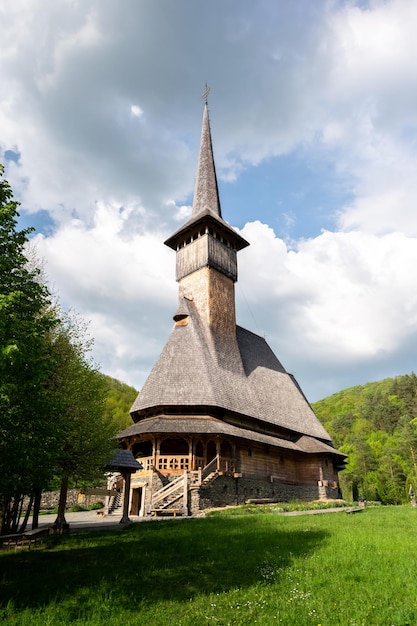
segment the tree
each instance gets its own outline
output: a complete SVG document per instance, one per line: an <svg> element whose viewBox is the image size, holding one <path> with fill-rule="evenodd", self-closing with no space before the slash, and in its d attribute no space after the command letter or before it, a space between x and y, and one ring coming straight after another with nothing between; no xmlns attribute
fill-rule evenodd
<svg viewBox="0 0 417 626"><path fill-rule="evenodd" d="M2 179L4 170L0 165L0 533L17 532L24 496L30 496L29 510L34 499L55 480L61 481L62 489L61 508L63 521L66 498L66 490L70 482L97 478L115 446L110 440L115 433L110 420L103 409L107 390L103 376L89 359L88 352L91 346L85 327L75 315L64 314L53 300L40 269L28 261L27 245L29 236L33 229L17 230L18 207L8 183Z"/></svg>
<svg viewBox="0 0 417 626"><path fill-rule="evenodd" d="M347 492L362 493L368 500L377 498L386 503L407 502L409 485L417 486L417 376L413 373L344 390L314 404L314 408L318 416L322 418L337 447L348 455L346 470L340 473L340 480ZM346 407L350 407L350 414L346 414Z"/></svg>
<svg viewBox="0 0 417 626"><path fill-rule="evenodd" d="M5 528L10 531L15 531L23 494L33 493L34 486L44 484L48 470L48 459L55 440L53 424L47 419L50 414L47 404L48 400L43 392L45 385L54 369L48 338L57 321L51 309L51 299L49 291L41 281L39 269L28 267L25 248L31 229L17 230L18 203L13 200L13 194L8 182L3 179L4 168L0 165L0 529Z"/></svg>
<svg viewBox="0 0 417 626"><path fill-rule="evenodd" d="M50 390L56 398L56 418L59 434L59 446L56 457L56 475L60 482L60 500L56 525L60 530L66 526L65 510L68 487L71 481L78 486L81 482L98 480L103 477L103 468L110 459L116 445L112 438L115 434L112 419L105 410L107 387L105 376L101 374L88 357L90 345L84 324L75 315L66 315L58 328L52 346L56 367L50 383Z"/></svg>

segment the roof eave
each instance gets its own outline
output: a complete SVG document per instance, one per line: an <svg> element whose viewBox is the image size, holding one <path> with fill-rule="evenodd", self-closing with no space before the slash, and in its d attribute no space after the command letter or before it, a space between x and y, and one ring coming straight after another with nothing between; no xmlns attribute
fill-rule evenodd
<svg viewBox="0 0 417 626"><path fill-rule="evenodd" d="M204 224L214 224L217 230L224 233L233 240L236 250L239 251L250 245L248 241L243 238L239 233L223 220L216 217L208 212L205 212L191 219L166 240L164 244L176 251L178 242L186 238L187 234L199 229Z"/></svg>

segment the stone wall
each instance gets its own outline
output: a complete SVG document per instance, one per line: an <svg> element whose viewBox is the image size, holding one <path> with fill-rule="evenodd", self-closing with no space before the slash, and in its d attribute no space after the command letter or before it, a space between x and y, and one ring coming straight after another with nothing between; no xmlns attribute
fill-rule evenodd
<svg viewBox="0 0 417 626"><path fill-rule="evenodd" d="M84 496L78 489L69 489L67 495L67 503L66 508L68 509L77 504L84 506L94 505L98 502L103 502L104 498L103 496ZM50 492L42 492L40 511L52 510L58 507L60 491L52 491ZM26 508L29 502L29 498L25 498L24 503L24 509Z"/></svg>
<svg viewBox="0 0 417 626"><path fill-rule="evenodd" d="M198 515L204 509L243 504L250 499L273 499L284 502L296 500L307 501L312 501L320 498L341 499L340 491L331 487L321 488L317 485L311 486L298 486L275 482L271 483L259 480L243 478L234 478L227 476L220 476L209 488L191 489L189 507L192 515Z"/></svg>

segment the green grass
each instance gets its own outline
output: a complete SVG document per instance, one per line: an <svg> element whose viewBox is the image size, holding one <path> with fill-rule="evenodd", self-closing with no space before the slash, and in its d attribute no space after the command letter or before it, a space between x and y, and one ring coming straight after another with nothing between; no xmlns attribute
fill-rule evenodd
<svg viewBox="0 0 417 626"><path fill-rule="evenodd" d="M276 513L313 510L320 510L338 508L353 508L358 506L358 503L351 502L347 502L343 500L323 501L318 500L309 502L299 501L285 502L262 504L247 504L219 509L214 509L208 512L206 516L220 517L241 515L244 513L252 513L256 514L263 513ZM369 503L370 506L380 505L380 503Z"/></svg>
<svg viewBox="0 0 417 626"><path fill-rule="evenodd" d="M293 624L297 626L359 625L374 626L417 624L416 544L417 510L410 507L377 507L352 515L344 513L284 517L273 513L211 517L205 519L171 520L135 524L125 530L106 532L91 532L51 538L40 549L0 553L0 617L6 624L38 626L67 624L125 626L146 624L152 626L253 625Z"/></svg>
<svg viewBox="0 0 417 626"><path fill-rule="evenodd" d="M104 504L100 502L87 506L76 504L73 505L66 510L69 512L77 512L94 510L98 510L104 507ZM40 511L39 515L56 514L58 513L58 506L53 509L46 509ZM30 516L31 517L33 513L31 513Z"/></svg>

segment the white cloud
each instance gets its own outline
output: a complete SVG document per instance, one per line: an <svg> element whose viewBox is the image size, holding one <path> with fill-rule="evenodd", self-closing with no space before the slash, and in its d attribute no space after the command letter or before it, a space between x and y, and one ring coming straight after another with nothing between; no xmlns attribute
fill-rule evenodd
<svg viewBox="0 0 417 626"><path fill-rule="evenodd" d="M291 364L309 378L302 365L316 363L317 368L327 370L328 377L333 367L354 368L362 362L379 362L375 369L380 371L379 361L394 360L400 355L408 338L417 336L417 299L416 282L413 270L417 262L417 240L399 233L380 236L358 232L342 233L325 232L317 238L299 242L298 250L287 250L283 241L277 238L269 227L258 222L246 225L241 234L251 242L252 246L240 254L240 282L244 296L238 291L239 312L243 317L243 323L258 332L265 333L285 365L291 369ZM315 380L316 389L325 388L324 381ZM412 369L414 361L407 360L407 367ZM250 311L245 310L249 301Z"/></svg>
<svg viewBox="0 0 417 626"><path fill-rule="evenodd" d="M251 167L262 195L262 165L265 159L301 153L327 175L327 186L346 189L344 201L332 207L337 231L291 243L291 250L277 236L277 220L267 226L255 200L252 220L242 231L252 245L240 253L239 308L244 324L253 329L255 310L259 325L286 365L293 363L310 395L337 390L359 376L376 379L380 373L412 370L411 348L417 341L415 287L412 269L415 265L417 133L416 3L412 0L378 0L371 2L321 2L273 3L266 1L212 2L125 0L123 11L111 0L72 1L16 0L1 7L2 43L0 50L0 154L11 149L20 155L18 163L8 162L7 176L22 203L22 209L34 217L43 208L54 219L55 231L37 237L48 272L62 298L90 319L98 358L107 372L140 386L166 339L176 305L175 258L161 243L188 218L197 160L202 101L198 97L206 78L211 85L210 108L217 169L221 180L239 182L242 171ZM280 205L286 229L301 218Z"/></svg>
<svg viewBox="0 0 417 626"><path fill-rule="evenodd" d="M95 339L95 357L107 373L116 376L123 372L122 380L137 385L141 384L162 338L168 335L177 301L174 273L175 255L161 244L165 236L161 233L129 234L127 227L134 208L122 209L114 205L98 204L93 223L89 228L81 220L73 220L60 228L50 237L39 235L35 238L38 256L48 259L46 271L50 281L55 287L64 306L71 306L90 322L89 332Z"/></svg>
<svg viewBox="0 0 417 626"><path fill-rule="evenodd" d="M132 105L130 110L133 117L137 117L138 118L142 117L143 113L143 110L137 105Z"/></svg>

